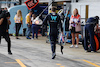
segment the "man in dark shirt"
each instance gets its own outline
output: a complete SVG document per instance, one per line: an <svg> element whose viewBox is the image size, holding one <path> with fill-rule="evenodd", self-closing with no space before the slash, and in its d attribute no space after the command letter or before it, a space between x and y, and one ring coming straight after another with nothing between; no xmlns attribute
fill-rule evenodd
<svg viewBox="0 0 100 67"><path fill-rule="evenodd" d="M63 32L62 27L62 26L61 22L60 17L56 12L56 7L52 7L52 13L48 14L47 16L43 21L43 23L45 26L49 25L49 33L51 46L52 54L52 59L54 59L56 55L55 51L56 49L56 41L58 34L58 27L59 25L61 29Z"/></svg>
<svg viewBox="0 0 100 67"><path fill-rule="evenodd" d="M8 31L7 32L8 28L8 24L7 17L5 16L7 16L5 12L0 11L0 44L1 42L1 36L3 36L7 42L8 44L8 54L12 55L11 48L11 42Z"/></svg>
<svg viewBox="0 0 100 67"><path fill-rule="evenodd" d="M97 16L93 17L91 17L86 21L85 30L84 44L84 48L87 52L91 52L92 51L96 52L95 40L94 39L95 31L94 33L94 28L96 25L98 29L99 17ZM88 39L90 40L91 48L90 50L88 47ZM89 38L89 37L90 37L91 38Z"/></svg>

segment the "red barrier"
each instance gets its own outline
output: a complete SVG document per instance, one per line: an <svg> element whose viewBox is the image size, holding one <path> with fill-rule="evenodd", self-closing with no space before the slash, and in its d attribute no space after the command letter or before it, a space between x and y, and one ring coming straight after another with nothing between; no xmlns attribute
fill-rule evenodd
<svg viewBox="0 0 100 67"><path fill-rule="evenodd" d="M96 36L95 34L94 37L96 45L96 51L99 50L99 42L97 37Z"/></svg>

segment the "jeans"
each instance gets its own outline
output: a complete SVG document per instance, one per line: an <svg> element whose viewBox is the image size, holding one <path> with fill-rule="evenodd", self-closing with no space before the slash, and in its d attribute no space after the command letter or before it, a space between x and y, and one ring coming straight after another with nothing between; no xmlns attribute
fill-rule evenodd
<svg viewBox="0 0 100 67"><path fill-rule="evenodd" d="M85 35L84 42L84 46L85 50L88 50L88 39L90 39L91 49L93 51L97 50L96 49L94 37L95 32L94 34L94 26L89 24L90 25L86 25L85 28ZM89 36L90 36L90 37L89 38Z"/></svg>
<svg viewBox="0 0 100 67"><path fill-rule="evenodd" d="M36 33L36 38L38 38L38 32L39 26L38 26L34 24L32 24L32 34L33 34L32 38L34 38L34 33Z"/></svg>
<svg viewBox="0 0 100 67"><path fill-rule="evenodd" d="M29 37L31 33L31 26L33 25L28 25L27 23L27 27L28 31L27 29L27 34L26 38L30 38Z"/></svg>

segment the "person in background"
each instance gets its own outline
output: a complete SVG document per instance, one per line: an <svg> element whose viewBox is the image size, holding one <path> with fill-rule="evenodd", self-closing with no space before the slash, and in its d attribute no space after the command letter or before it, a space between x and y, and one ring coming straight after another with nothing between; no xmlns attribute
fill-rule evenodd
<svg viewBox="0 0 100 67"><path fill-rule="evenodd" d="M66 21L65 24L65 29L67 37L68 39L69 31L69 23L71 15L70 14L70 10L66 10L66 12L65 17L67 15Z"/></svg>
<svg viewBox="0 0 100 67"><path fill-rule="evenodd" d="M21 10L18 10L17 13L14 18L15 22L16 34L16 39L20 39L18 38L20 27L21 29L21 25L23 25L23 19Z"/></svg>
<svg viewBox="0 0 100 67"><path fill-rule="evenodd" d="M96 17L91 17L87 19L86 23L87 23L85 26L85 31L84 44L84 48L86 51L87 52L92 52L90 51L96 52L95 39L94 40L95 31L94 33L95 30L94 29L96 25L96 30L98 30L99 24L99 16L94 16ZM91 48L89 49L88 47L89 43L88 45L88 40L90 40Z"/></svg>
<svg viewBox="0 0 100 67"><path fill-rule="evenodd" d="M32 19L31 17L32 25L32 30L33 36L32 37L34 40L34 33L36 33L36 39L38 39L38 31L39 27L36 22L36 21L33 20L37 17L36 16L35 14L32 14ZM38 21L37 20L37 22L38 22Z"/></svg>
<svg viewBox="0 0 100 67"><path fill-rule="evenodd" d="M71 17L70 10L66 10L66 14L64 15L67 15L67 18L65 19L70 20Z"/></svg>
<svg viewBox="0 0 100 67"><path fill-rule="evenodd" d="M77 42L75 46L77 48L78 48L79 40L79 34L81 30L81 21L80 20L81 18L78 12L78 9L75 8L73 12L73 15L71 15L70 22L69 30L70 29L71 30L72 40L72 46L71 44L70 48L73 48L75 43L75 36L76 34L76 39L77 37L76 42Z"/></svg>
<svg viewBox="0 0 100 67"><path fill-rule="evenodd" d="M31 22L31 16L33 12L34 11L30 11L26 16L26 22L28 30L27 29L27 34L26 38L28 39L32 39L28 36L30 36L32 23Z"/></svg>

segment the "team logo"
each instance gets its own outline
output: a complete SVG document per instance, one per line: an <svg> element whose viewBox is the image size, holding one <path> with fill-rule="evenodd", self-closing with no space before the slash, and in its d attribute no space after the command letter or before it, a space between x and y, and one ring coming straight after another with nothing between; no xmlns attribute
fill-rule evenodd
<svg viewBox="0 0 100 67"><path fill-rule="evenodd" d="M51 16L51 19L55 21L56 21L57 17L58 16Z"/></svg>
<svg viewBox="0 0 100 67"><path fill-rule="evenodd" d="M29 10L30 9L31 9L35 7L39 2L39 0L27 0L25 3Z"/></svg>

